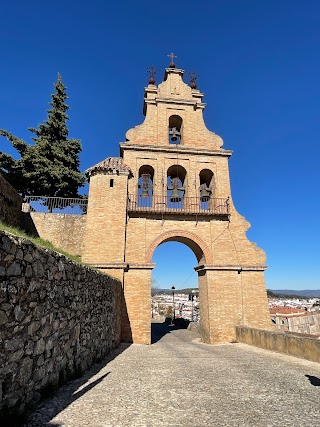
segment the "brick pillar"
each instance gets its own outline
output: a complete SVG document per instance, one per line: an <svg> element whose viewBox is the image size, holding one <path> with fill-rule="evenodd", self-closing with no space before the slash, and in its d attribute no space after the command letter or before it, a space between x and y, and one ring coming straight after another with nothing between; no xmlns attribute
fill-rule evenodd
<svg viewBox="0 0 320 427"><path fill-rule="evenodd" d="M264 281L264 268L248 267L245 270L240 267L230 267L203 265L195 268L199 276L199 287L201 326L201 332L203 341L207 343L224 342L229 342L236 339L235 331L235 327L241 325L258 328L272 329L268 306L267 298Z"/></svg>
<svg viewBox="0 0 320 427"><path fill-rule="evenodd" d="M195 269L198 273L199 298L200 310L200 325L201 337L202 341L206 343L210 343L210 329L209 306L209 301L208 288L206 272L205 270L197 267Z"/></svg>
<svg viewBox="0 0 320 427"><path fill-rule="evenodd" d="M264 277L264 271L244 270L241 273L242 299L243 299L243 318L242 325L260 329L268 329L266 330L274 329L274 326L271 321Z"/></svg>
<svg viewBox="0 0 320 427"><path fill-rule="evenodd" d="M241 308L242 306L241 299L240 278L237 270L211 270L207 269L208 295L208 304L210 327L210 343L221 342L229 342L235 340L235 326L240 324L241 320Z"/></svg>
<svg viewBox="0 0 320 427"><path fill-rule="evenodd" d="M124 304L123 315L122 336L122 340L142 344L151 344L151 274L154 264L129 264L129 269L124 275Z"/></svg>

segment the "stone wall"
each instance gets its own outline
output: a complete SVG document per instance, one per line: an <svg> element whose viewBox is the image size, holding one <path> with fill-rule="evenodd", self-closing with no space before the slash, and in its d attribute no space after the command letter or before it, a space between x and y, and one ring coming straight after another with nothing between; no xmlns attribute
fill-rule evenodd
<svg viewBox="0 0 320 427"><path fill-rule="evenodd" d="M300 337L279 332L274 332L266 330L262 330L246 327L236 327L236 337L237 341L265 349L282 353L320 363L320 340L315 338Z"/></svg>
<svg viewBox="0 0 320 427"><path fill-rule="evenodd" d="M86 220L86 215L73 215L67 214L45 213L32 212L22 214L21 228L33 235L37 235L43 239L48 240L57 247L73 255L82 255L83 236Z"/></svg>
<svg viewBox="0 0 320 427"><path fill-rule="evenodd" d="M21 412L29 405L40 398L42 394L55 387L67 379L80 374L96 361L100 360L120 343L121 294L121 285L117 280L76 263L59 254L37 246L25 239L17 238L0 231L0 377L0 410L3 414L8 411Z"/></svg>
<svg viewBox="0 0 320 427"><path fill-rule="evenodd" d="M4 178L0 172L0 220L9 225L15 226L19 226L20 222L21 209L22 203L22 199L16 191Z"/></svg>

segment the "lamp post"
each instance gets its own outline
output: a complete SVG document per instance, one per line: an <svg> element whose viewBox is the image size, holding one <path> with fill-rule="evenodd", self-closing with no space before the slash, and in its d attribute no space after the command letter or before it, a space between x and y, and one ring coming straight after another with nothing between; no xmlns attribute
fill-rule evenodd
<svg viewBox="0 0 320 427"><path fill-rule="evenodd" d="M194 319L194 296L195 290L190 291L192 292L192 314L191 319L193 320L191 320L193 323Z"/></svg>
<svg viewBox="0 0 320 427"><path fill-rule="evenodd" d="M173 326L175 322L175 308L174 293L175 288L176 287L172 286L172 293L173 309L173 314L171 322L171 326Z"/></svg>

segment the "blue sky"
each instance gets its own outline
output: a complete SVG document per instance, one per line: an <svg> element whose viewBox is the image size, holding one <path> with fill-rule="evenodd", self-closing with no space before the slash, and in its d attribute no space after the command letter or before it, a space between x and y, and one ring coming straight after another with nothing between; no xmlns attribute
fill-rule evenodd
<svg viewBox="0 0 320 427"><path fill-rule="evenodd" d="M247 236L266 251L269 268L266 274L267 288L320 288L319 162L320 108L320 2L316 0L267 0L237 0L165 2L135 1L110 2L93 0L89 2L64 0L50 2L32 1L3 2L1 9L0 127L30 142L28 128L44 121L57 72L61 73L68 90L70 110L70 136L82 140L81 170L85 169L107 157L119 155L118 143L124 141L127 130L143 121L142 110L143 90L147 82L146 68L154 64L158 71L157 82L162 80L164 69L169 63L166 55L173 51L178 57L176 61L178 67L199 73L198 88L205 93L205 120L208 128L224 138L224 148L235 150L229 164L233 197L236 207L252 224ZM155 276L161 286L195 285L197 280L191 269L196 263L192 252L181 244L168 244L158 247L153 257L157 265ZM12 153L11 147L1 137L0 150Z"/></svg>

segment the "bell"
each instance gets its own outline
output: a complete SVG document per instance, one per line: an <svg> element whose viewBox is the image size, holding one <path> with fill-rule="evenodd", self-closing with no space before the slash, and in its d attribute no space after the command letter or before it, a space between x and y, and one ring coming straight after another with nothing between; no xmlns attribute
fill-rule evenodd
<svg viewBox="0 0 320 427"><path fill-rule="evenodd" d="M141 194L141 197L145 198L149 197L149 193L147 188L143 188L143 190Z"/></svg>
<svg viewBox="0 0 320 427"><path fill-rule="evenodd" d="M182 200L178 190L177 188L174 188L173 187L172 192L171 196L170 201L175 203L176 202L180 202Z"/></svg>
<svg viewBox="0 0 320 427"><path fill-rule="evenodd" d="M172 141L174 142L178 140L178 136L179 138L181 137L181 133L177 131L176 127L173 127L171 131L170 130L169 135L172 135L171 138Z"/></svg>
<svg viewBox="0 0 320 427"><path fill-rule="evenodd" d="M200 192L200 201L203 202L208 202L210 199L211 194L210 193L206 188L202 188Z"/></svg>
<svg viewBox="0 0 320 427"><path fill-rule="evenodd" d="M151 178L151 175L146 173L141 175L142 182L140 186L139 184L139 188L142 188L141 198L146 198L150 197L148 190L148 188L153 187L149 185L149 182Z"/></svg>

